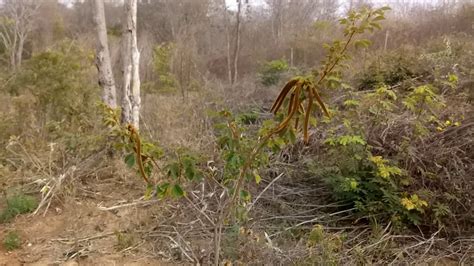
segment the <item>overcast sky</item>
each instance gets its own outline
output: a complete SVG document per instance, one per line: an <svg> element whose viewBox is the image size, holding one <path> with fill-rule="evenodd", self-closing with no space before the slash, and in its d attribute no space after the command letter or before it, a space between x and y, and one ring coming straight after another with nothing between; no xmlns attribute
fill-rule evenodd
<svg viewBox="0 0 474 266"><path fill-rule="evenodd" d="M441 1L442 0L402 0L404 1L396 0L370 0L370 2L377 6L390 5L397 2L399 3L402 2L409 4L407 5L418 3L422 3L431 4L435 5ZM236 9L237 7L237 1L235 0L226 0L227 4L230 9ZM265 0L249 0L249 3L255 5L265 5ZM351 0L339 0L340 5L341 3L341 8L347 7L349 5L350 1ZM466 2L474 2L474 0L463 0ZM294 0L297 1L299 0Z"/></svg>
<svg viewBox="0 0 474 266"><path fill-rule="evenodd" d="M370 2L374 4L376 5L374 6L380 6L385 5L394 0L371 0ZM235 0L226 0L228 8L231 10L236 10L237 8L237 1ZM266 0L249 0L249 3L256 6L266 6L265 1ZM339 0L339 2L341 6L341 10L344 10L344 8L349 6L350 0ZM413 3L424 1L422 0L404 0ZM435 2L439 0L431 0L431 2ZM294 0L297 1L299 0Z"/></svg>
<svg viewBox="0 0 474 266"><path fill-rule="evenodd" d="M377 6L387 5L395 7L397 6L392 4L396 2L400 2L399 0L371 0L369 1ZM402 2L408 3L408 5L416 3L422 3L431 4L435 5L442 0L403 0ZM228 8L232 10L237 10L237 0L226 0ZM258 6L265 6L265 0L248 0L250 4ZM343 9L349 5L350 0L338 0L341 5L341 9ZM71 5L74 1L82 1L80 0L58 0L58 1L67 5ZM462 1L474 3L474 0L459 0ZM4 0L0 0L1 3ZM196 0L194 1L200 1ZM295 0L293 1L299 1ZM118 0L113 0L116 1ZM155 0L150 0L153 1ZM178 1L180 0L175 0Z"/></svg>

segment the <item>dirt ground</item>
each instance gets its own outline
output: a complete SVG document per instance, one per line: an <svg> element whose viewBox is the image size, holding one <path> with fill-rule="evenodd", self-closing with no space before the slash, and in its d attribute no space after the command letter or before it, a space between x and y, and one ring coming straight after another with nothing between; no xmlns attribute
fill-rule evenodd
<svg viewBox="0 0 474 266"><path fill-rule="evenodd" d="M116 178L108 180L101 180L99 185L92 180L80 186L80 190L66 197L55 201L49 208L44 216L42 212L36 215L26 214L17 217L12 221L6 224L0 224L0 240L10 230L15 230L20 235L22 242L21 248L11 252L7 251L0 244L0 266L29 265L176 265L176 262L171 263L172 253L165 249L170 243L155 243L143 236L153 228L149 228L158 218L159 208L159 201L156 205L123 207L113 210L104 210L100 207L116 206L138 199L143 195L142 188L138 187L132 180L126 181ZM126 190L126 195L120 192Z"/></svg>

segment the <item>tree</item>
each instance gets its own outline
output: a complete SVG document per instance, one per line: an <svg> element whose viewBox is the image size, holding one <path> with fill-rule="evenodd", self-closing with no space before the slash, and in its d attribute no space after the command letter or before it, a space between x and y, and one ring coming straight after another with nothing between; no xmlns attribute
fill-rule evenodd
<svg viewBox="0 0 474 266"><path fill-rule="evenodd" d="M40 6L40 1L24 0L5 0L3 6L3 12L0 23L1 27L0 34L1 41L9 58L10 68L15 69L21 66L24 47L26 41L33 28L33 18Z"/></svg>
<svg viewBox="0 0 474 266"><path fill-rule="evenodd" d="M94 16L96 25L97 37L98 38L97 45L97 50L96 63L99 73L99 79L98 77L99 84L102 88L102 99L104 103L113 108L117 108L116 91L115 83L111 63L110 55L109 51L108 44L107 32L103 0L94 0Z"/></svg>
<svg viewBox="0 0 474 266"><path fill-rule="evenodd" d="M226 0L222 0L223 4L224 12L224 22L226 35L227 53L227 66L228 80L231 85L233 81L232 71L231 54L231 42L230 37L229 20L227 7L226 2Z"/></svg>
<svg viewBox="0 0 474 266"><path fill-rule="evenodd" d="M240 43L241 23L241 18L242 0L237 0L238 4L237 8L236 21L236 34L234 47L233 62L234 72L232 78L232 84L233 84L237 81L238 73L238 62L240 50Z"/></svg>
<svg viewBox="0 0 474 266"><path fill-rule="evenodd" d="M270 16L273 39L278 46L282 33L283 21L283 14L284 6L285 4L283 0L266 0L266 3L269 8L270 12Z"/></svg>
<svg viewBox="0 0 474 266"><path fill-rule="evenodd" d="M242 0L237 0L236 24L235 25L235 34L232 58L231 55L231 50L230 27L230 20L228 16L228 11L225 0L223 0L224 12L224 20L226 33L227 51L227 64L229 80L230 83L233 84L236 82L238 75L238 62L240 50L241 36ZM245 2L248 3L248 1Z"/></svg>
<svg viewBox="0 0 474 266"><path fill-rule="evenodd" d="M123 36L122 58L123 62L123 90L122 113L122 123L132 124L138 131L139 128L139 120L141 100L140 97L140 83L139 68L140 54L137 43L137 0L125 0L125 20Z"/></svg>

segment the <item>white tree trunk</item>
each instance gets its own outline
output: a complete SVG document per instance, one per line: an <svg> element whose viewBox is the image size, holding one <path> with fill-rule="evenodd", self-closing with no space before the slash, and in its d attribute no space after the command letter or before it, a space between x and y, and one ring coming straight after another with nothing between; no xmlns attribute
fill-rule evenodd
<svg viewBox="0 0 474 266"><path fill-rule="evenodd" d="M125 14L126 18L123 39L124 43L123 48L123 63L124 61L123 70L124 74L123 81L123 90L122 113L122 122L132 124L138 131L139 127L139 119L141 99L140 98L140 87L139 66L140 54L137 43L136 19L137 13L137 0L125 0Z"/></svg>
<svg viewBox="0 0 474 266"><path fill-rule="evenodd" d="M94 0L95 7L94 9L97 35L98 37L97 49L96 64L98 69L99 75L98 82L102 89L102 99L104 103L113 108L117 108L116 92L116 88L112 69L108 43L107 31L106 24L104 8L104 4L103 0Z"/></svg>
<svg viewBox="0 0 474 266"><path fill-rule="evenodd" d="M132 96L131 100L132 106L132 123L136 129L139 129L139 120L141 103L140 92L140 85L141 87L139 71L140 53L138 49L137 38L136 24L137 4L137 0L132 0L134 1L133 22L134 28L132 34L132 70Z"/></svg>
<svg viewBox="0 0 474 266"><path fill-rule="evenodd" d="M16 57L15 61L16 65L15 66L16 68L20 68L21 67L23 51L24 49L24 45L26 37L27 36L20 36L19 38L18 45L16 51Z"/></svg>
<svg viewBox="0 0 474 266"><path fill-rule="evenodd" d="M389 30L386 30L384 45L383 51L386 52L388 44L389 34Z"/></svg>
<svg viewBox="0 0 474 266"><path fill-rule="evenodd" d="M236 36L234 48L234 53L233 64L234 68L232 80L232 84L233 84L237 81L238 75L238 62L240 50L240 42L241 22L241 18L242 0L237 0L238 2L237 12L236 17Z"/></svg>
<svg viewBox="0 0 474 266"><path fill-rule="evenodd" d="M230 85L232 82L232 75L231 56L231 41L230 37L229 20L227 7L226 2L226 0L222 0L223 4L224 12L224 19L226 35L227 51L227 65L228 81Z"/></svg>

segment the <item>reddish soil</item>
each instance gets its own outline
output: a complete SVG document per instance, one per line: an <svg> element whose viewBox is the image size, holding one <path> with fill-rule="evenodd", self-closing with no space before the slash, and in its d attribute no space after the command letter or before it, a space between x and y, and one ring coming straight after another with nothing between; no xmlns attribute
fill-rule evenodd
<svg viewBox="0 0 474 266"><path fill-rule="evenodd" d="M159 206L139 207L126 207L111 211L100 210L98 206L112 206L136 199L142 195L141 188L133 189L133 183L122 180L111 179L98 185L90 186L86 184L81 187L82 192L75 192L74 196L62 197L67 199L65 203L50 207L46 215L39 214L34 216L30 214L21 215L7 224L0 224L0 240L4 240L4 235L11 230L15 230L20 235L22 242L21 248L10 252L0 245L0 266L31 265L177 265L166 261L165 255L162 259L153 243L149 243L142 235L134 233L130 246L121 246L117 232L135 232L136 228L146 230L146 224L153 224ZM123 195L120 191L127 191L127 195Z"/></svg>

